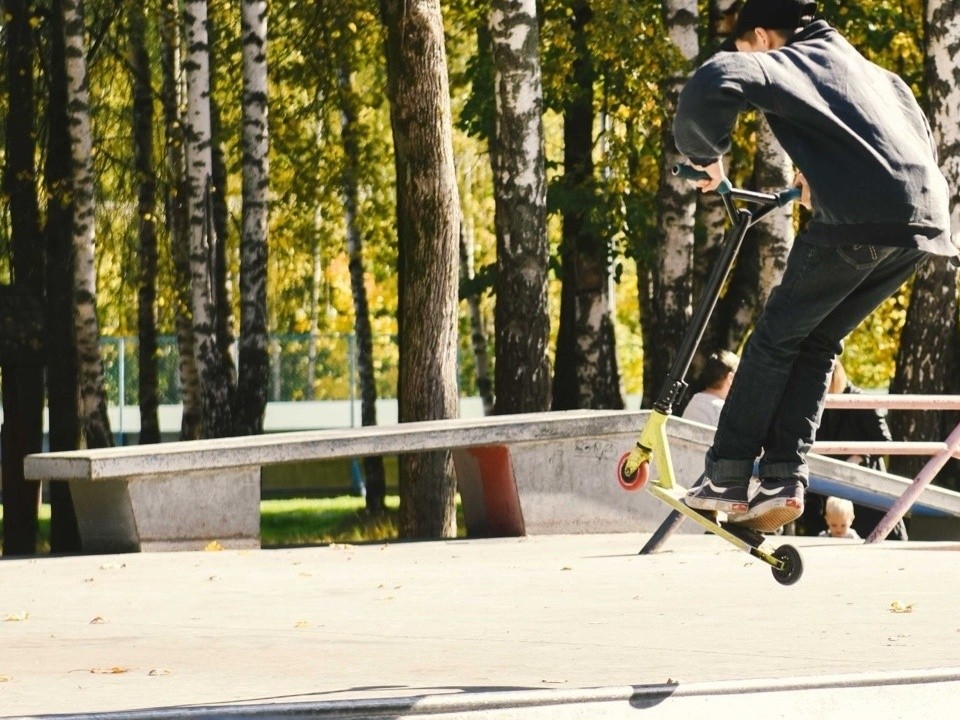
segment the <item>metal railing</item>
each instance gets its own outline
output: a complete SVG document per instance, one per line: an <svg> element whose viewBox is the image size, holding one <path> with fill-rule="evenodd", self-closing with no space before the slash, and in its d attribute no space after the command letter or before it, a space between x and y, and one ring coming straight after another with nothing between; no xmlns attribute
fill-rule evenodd
<svg viewBox="0 0 960 720"><path fill-rule="evenodd" d="M825 455L853 455L862 454L931 456L901 496L890 508L865 541L870 544L885 539L918 499L924 490L951 458L960 458L960 424L958 424L944 441L937 442L923 441L868 442L860 441L833 441L815 442L811 451ZM826 408L833 409L939 410L960 410L960 396L916 395L829 394L826 399Z"/></svg>

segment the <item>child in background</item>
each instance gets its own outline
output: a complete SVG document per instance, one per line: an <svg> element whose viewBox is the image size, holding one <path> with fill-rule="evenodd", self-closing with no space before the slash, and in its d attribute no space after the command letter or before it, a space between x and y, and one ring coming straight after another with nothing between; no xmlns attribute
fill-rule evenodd
<svg viewBox="0 0 960 720"><path fill-rule="evenodd" d="M828 529L821 532L820 536L837 538L860 539L859 535L851 526L855 516L853 503L849 500L830 496L826 499L824 515Z"/></svg>
<svg viewBox="0 0 960 720"><path fill-rule="evenodd" d="M700 377L703 390L693 395L683 412L681 417L716 427L726 397L739 363L739 356L729 351L721 350L713 353L708 357Z"/></svg>

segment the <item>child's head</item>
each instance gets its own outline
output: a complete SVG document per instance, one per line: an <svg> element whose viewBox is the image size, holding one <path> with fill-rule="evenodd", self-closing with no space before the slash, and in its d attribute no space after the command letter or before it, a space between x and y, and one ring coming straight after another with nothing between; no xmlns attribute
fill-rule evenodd
<svg viewBox="0 0 960 720"><path fill-rule="evenodd" d="M700 376L700 381L706 390L710 390L725 398L731 385L733 376L739 366L739 357L734 353L724 350L720 350L713 353L707 358Z"/></svg>
<svg viewBox="0 0 960 720"><path fill-rule="evenodd" d="M826 501L824 515L828 529L828 532L831 537L844 537L847 533L855 516L854 513L853 503L849 500L833 497L828 497Z"/></svg>

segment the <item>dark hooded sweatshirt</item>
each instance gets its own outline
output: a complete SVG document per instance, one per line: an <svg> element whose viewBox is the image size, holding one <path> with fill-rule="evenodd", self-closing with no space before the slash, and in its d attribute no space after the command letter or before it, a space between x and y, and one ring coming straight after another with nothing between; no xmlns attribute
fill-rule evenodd
<svg viewBox="0 0 960 720"><path fill-rule="evenodd" d="M762 111L779 142L808 181L814 210L804 237L817 244L867 244L916 248L939 255L954 256L959 252L951 241L947 183L937 165L935 147L928 123L909 88L900 78L863 58L851 44L824 21L818 20L799 30L785 47L769 52L720 52L693 73L680 95L673 127L677 148L699 166L709 165L729 150L731 133L739 113L751 106Z"/></svg>

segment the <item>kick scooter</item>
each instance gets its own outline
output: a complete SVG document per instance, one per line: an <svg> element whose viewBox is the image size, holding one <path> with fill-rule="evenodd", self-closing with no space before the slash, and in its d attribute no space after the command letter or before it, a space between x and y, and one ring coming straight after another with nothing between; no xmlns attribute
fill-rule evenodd
<svg viewBox="0 0 960 720"><path fill-rule="evenodd" d="M686 389L685 377L717 301L721 289L738 254L747 230L754 224L777 208L800 198L800 189L795 187L773 194L754 192L732 187L727 179L715 191L720 195L732 226L718 259L707 280L702 294L658 398L633 450L621 457L617 469L618 482L623 489L634 492L645 487L657 498L674 509L640 554L656 549L685 516L738 548L769 564L776 580L783 585L791 585L800 579L803 569L801 555L792 545L783 545L774 549L760 532L732 524L717 521L716 513L704 512L688 507L682 500L688 490L677 483L672 463L666 428L674 404ZM707 174L688 165L678 165L673 168L674 175L690 180L709 179ZM650 482L650 461L655 463L658 470L656 481ZM752 211L742 205L756 206Z"/></svg>

